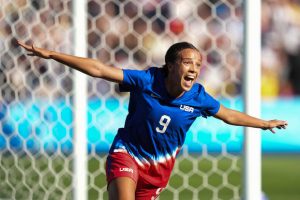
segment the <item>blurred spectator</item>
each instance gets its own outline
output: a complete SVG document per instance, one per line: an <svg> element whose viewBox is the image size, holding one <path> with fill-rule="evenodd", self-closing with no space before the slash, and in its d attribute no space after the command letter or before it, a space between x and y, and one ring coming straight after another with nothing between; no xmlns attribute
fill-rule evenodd
<svg viewBox="0 0 300 200"><path fill-rule="evenodd" d="M300 20L300 12L299 1L291 0L264 0L262 3L262 58L263 84L262 86L263 96L270 97L275 97L279 95L289 96L294 95L300 95Z"/></svg>

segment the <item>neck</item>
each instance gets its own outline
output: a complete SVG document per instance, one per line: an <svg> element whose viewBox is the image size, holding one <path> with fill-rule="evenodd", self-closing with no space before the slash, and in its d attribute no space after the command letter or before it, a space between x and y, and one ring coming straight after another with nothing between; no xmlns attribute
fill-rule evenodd
<svg viewBox="0 0 300 200"><path fill-rule="evenodd" d="M180 90L180 86L178 86L178 80L174 80L174 78L172 78L172 77L168 75L165 80L165 86L169 96L174 97L172 98L177 98L181 97L184 93L184 90L183 92L181 88Z"/></svg>

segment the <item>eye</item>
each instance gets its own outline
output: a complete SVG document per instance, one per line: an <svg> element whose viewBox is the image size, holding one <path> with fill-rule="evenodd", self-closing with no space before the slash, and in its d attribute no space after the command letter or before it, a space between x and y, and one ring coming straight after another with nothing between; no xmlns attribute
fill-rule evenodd
<svg viewBox="0 0 300 200"><path fill-rule="evenodd" d="M183 64L192 64L192 61L183 61Z"/></svg>

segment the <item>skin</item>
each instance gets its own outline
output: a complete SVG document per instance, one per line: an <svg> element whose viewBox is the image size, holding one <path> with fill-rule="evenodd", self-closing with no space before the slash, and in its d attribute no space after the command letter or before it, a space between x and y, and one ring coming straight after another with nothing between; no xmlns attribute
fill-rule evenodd
<svg viewBox="0 0 300 200"><path fill-rule="evenodd" d="M19 45L28 51L30 56L37 56L46 59L52 59L91 76L100 78L117 83L122 83L123 79L123 71L117 68L111 67L99 61L94 59L78 57L56 52L26 44L22 42L18 41ZM180 52L177 60L173 63L167 63L169 73L165 80L165 85L169 95L175 98L178 98L184 94L184 92L189 91L194 83L195 83L200 74L201 65L202 61L202 57L199 51L192 49L185 49ZM227 108L221 105L219 111L214 116L214 117L223 121L228 124L240 126L244 126L258 128L265 130L270 130L273 134L275 128L281 129L285 129L288 124L286 121L280 120L264 120L253 117L241 112ZM125 177L121 177L113 180L108 187L109 199L114 200L134 200L135 198L136 183L131 178Z"/></svg>
<svg viewBox="0 0 300 200"><path fill-rule="evenodd" d="M202 58L199 51L197 51L193 49L185 49L180 52L180 53L179 57L175 63L176 64L167 64L168 70L168 75L165 81L166 87L168 92L170 96L177 98L183 95L183 93L190 90L192 86L196 81L200 73ZM193 80L189 82L185 80L185 77L189 77L187 76L193 77Z"/></svg>
<svg viewBox="0 0 300 200"><path fill-rule="evenodd" d="M136 183L130 178L126 177L119 177L121 178L117 178L111 181L108 188L109 198L111 200L134 200L135 198Z"/></svg>
<svg viewBox="0 0 300 200"><path fill-rule="evenodd" d="M121 83L123 79L123 71L120 69L106 65L103 63L97 60L88 58L84 58L70 55L48 50L46 49L36 47L33 45L28 45L18 40L18 44L29 52L28 56L37 56L46 59L52 59L56 61L66 65L74 69L82 72L93 77L96 77L104 79L110 81L118 83Z"/></svg>

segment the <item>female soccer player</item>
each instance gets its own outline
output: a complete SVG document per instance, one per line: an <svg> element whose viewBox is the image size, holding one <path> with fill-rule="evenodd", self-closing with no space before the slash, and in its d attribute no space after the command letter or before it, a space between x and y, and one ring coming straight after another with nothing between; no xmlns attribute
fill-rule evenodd
<svg viewBox="0 0 300 200"><path fill-rule="evenodd" d="M266 129L274 133L274 128L286 128L288 122L279 120L264 120L252 117L243 113L227 108L222 105L205 91L203 86L196 81L200 73L202 58L200 52L191 44L186 42L176 43L169 48L165 56L165 64L162 68L152 67L146 70L122 70L108 66L97 60L72 56L28 45L17 42L34 56L55 60L88 75L119 83L120 90L130 92L130 98L128 112L124 128L120 128L109 151L106 164L109 199L123 199L130 200L155 199L167 184L177 155L184 142L186 133L196 118L200 116L204 117L213 116L231 125L245 126Z"/></svg>

